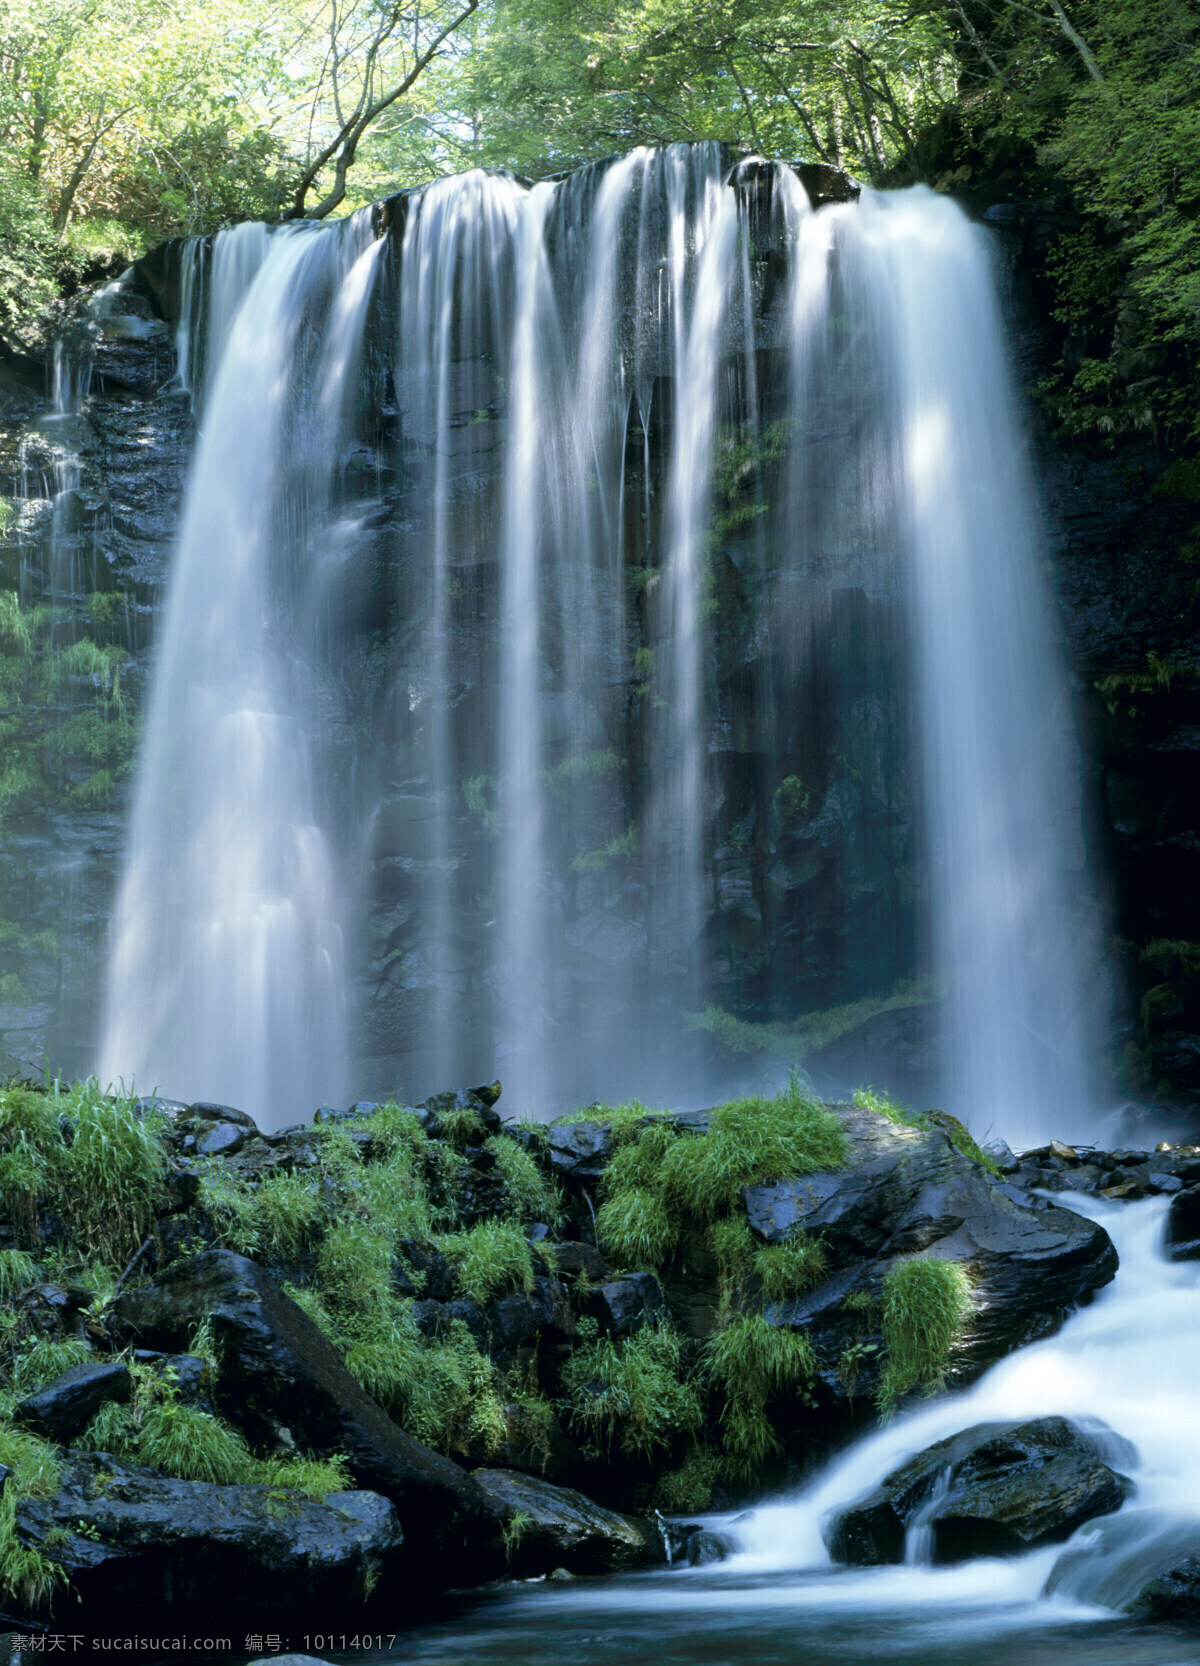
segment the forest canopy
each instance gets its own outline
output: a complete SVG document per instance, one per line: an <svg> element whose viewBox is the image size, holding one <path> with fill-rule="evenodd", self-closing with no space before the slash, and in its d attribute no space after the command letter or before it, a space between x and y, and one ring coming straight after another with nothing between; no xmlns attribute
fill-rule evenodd
<svg viewBox="0 0 1200 1666"><path fill-rule="evenodd" d="M784 159L828 161L873 184L925 183L979 200L1054 201L1062 220L1046 262L1056 317L1079 344L1049 395L1080 429L1192 422L1190 402L1178 394L1178 357L1190 355L1200 309L1200 266L1194 222L1200 206L1200 94L1196 5L1182 0L854 0L284 0L0 0L0 337L52 291L55 275L96 247L128 255L172 235L207 231L239 219L323 216L473 165L504 168L539 178L638 144L720 138ZM1164 374L1176 392L1154 394Z"/></svg>

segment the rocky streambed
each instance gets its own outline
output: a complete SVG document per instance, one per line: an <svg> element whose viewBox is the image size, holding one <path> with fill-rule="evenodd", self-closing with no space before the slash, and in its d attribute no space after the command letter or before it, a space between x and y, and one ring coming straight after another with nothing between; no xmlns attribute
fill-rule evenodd
<svg viewBox="0 0 1200 1666"><path fill-rule="evenodd" d="M419 1106L360 1104L272 1133L232 1106L107 1099L88 1084L70 1091L7 1090L0 1101L0 1285L6 1353L0 1570L9 1614L31 1625L100 1624L132 1605L186 1626L215 1615L343 1615L392 1630L418 1617L440 1592L510 1579L720 1560L732 1541L697 1518L795 1485L879 1416L941 1388L970 1384L998 1359L1054 1331L1113 1277L1118 1258L1104 1227L1059 1203L1054 1191L1097 1189L1115 1200L1170 1192L1174 1254L1197 1254L1200 1150L982 1152L952 1117L913 1118L878 1095L826 1106L798 1088L693 1113L599 1106L550 1127L502 1121L498 1085L442 1094ZM940 1562L1064 1541L1080 1523L1115 1511L1131 1491L1115 1436L1053 1417L972 1428L916 1457L827 1526L836 1559L868 1564L900 1560L918 1532Z"/></svg>

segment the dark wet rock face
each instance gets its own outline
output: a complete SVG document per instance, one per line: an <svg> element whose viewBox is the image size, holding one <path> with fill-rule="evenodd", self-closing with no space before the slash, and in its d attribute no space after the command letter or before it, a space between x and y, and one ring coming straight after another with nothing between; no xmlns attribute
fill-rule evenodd
<svg viewBox="0 0 1200 1666"><path fill-rule="evenodd" d="M81 1431L105 1403L126 1402L131 1398L132 1384L129 1368L122 1362L97 1362L78 1365L18 1404L13 1411L14 1420L46 1439L55 1442L65 1442Z"/></svg>
<svg viewBox="0 0 1200 1666"><path fill-rule="evenodd" d="M395 1501L408 1528L411 1559L460 1555L465 1573L490 1537L493 1523L479 1488L457 1464L427 1449L399 1428L356 1382L320 1330L253 1261L215 1249L170 1267L146 1288L119 1297L110 1320L115 1339L170 1349L185 1341L203 1318L208 1317L219 1362L219 1409L262 1446L278 1445L283 1429L297 1446L319 1455L344 1454L357 1481Z"/></svg>
<svg viewBox="0 0 1200 1666"><path fill-rule="evenodd" d="M17 1530L22 1540L64 1568L91 1624L103 1613L143 1616L164 1611L198 1620L237 1613L253 1616L340 1611L362 1603L381 1576L398 1567L404 1539L394 1508L386 1499L369 1492L342 1492L322 1502L274 1494L265 1486L226 1486L170 1479L103 1454L75 1454L65 1473L61 1490L50 1499L23 1499L17 1510Z"/></svg>
<svg viewBox="0 0 1200 1666"><path fill-rule="evenodd" d="M1142 1588L1131 1607L1132 1617L1151 1621L1182 1622L1192 1625L1200 1622L1200 1554L1185 1557Z"/></svg>
<svg viewBox="0 0 1200 1666"><path fill-rule="evenodd" d="M972 1281L975 1311L968 1334L952 1364L951 1382L973 1381L992 1361L1059 1328L1066 1314L1111 1280L1117 1270L1117 1255L1103 1228L1063 1208L1029 1207L1029 1200L957 1150L944 1130L900 1127L871 1111L851 1106L837 1108L853 1147L847 1168L747 1189L744 1195L750 1225L767 1243L780 1243L797 1229L822 1239L833 1267L831 1278L795 1301L767 1305L769 1322L807 1331L816 1352L825 1392L841 1402L871 1395L878 1384L879 1336L848 1297L878 1298L888 1266L897 1258L924 1252L964 1264Z"/></svg>
<svg viewBox="0 0 1200 1666"><path fill-rule="evenodd" d="M516 1471L494 1469L476 1471L473 1477L500 1518L509 1526L508 1565L514 1576L560 1566L577 1573L591 1574L623 1571L663 1560L663 1548L658 1535L649 1524L603 1508L581 1494Z"/></svg>
<svg viewBox="0 0 1200 1666"><path fill-rule="evenodd" d="M933 1562L950 1563L981 1556L1013 1554L1065 1540L1083 1523L1118 1509L1133 1492L1133 1483L1109 1465L1123 1453L1127 1463L1133 1452L1106 1431L1088 1433L1064 1418L1052 1417L1029 1422L979 1425L930 1447L887 1476L875 1491L835 1517L826 1525L826 1541L835 1560L864 1566L902 1562L909 1532L924 1529L929 1535L928 1552Z"/></svg>

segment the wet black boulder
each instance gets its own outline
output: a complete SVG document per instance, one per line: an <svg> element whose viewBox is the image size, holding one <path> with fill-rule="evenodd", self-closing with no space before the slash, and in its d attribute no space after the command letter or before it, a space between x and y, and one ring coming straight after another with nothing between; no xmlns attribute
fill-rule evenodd
<svg viewBox="0 0 1200 1666"><path fill-rule="evenodd" d="M1032 1421L978 1425L928 1448L885 1477L874 1491L826 1523L826 1541L835 1560L862 1566L902 1562L908 1530L923 1527L930 1531L932 1561L947 1564L980 1556L1013 1554L1065 1540L1085 1522L1118 1509L1133 1490L1133 1483L1110 1464L1134 1458L1129 1446L1102 1426L1086 1431L1062 1417L1049 1417Z"/></svg>

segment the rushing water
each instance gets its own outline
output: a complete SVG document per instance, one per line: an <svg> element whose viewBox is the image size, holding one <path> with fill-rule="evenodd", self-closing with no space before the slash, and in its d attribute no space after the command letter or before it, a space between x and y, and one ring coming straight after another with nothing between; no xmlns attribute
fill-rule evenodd
<svg viewBox="0 0 1200 1666"><path fill-rule="evenodd" d="M740 1551L718 1568L665 1570L619 1580L513 1586L467 1603L445 1621L404 1633L394 1654L414 1666L444 1663L598 1666L652 1658L672 1666L796 1662L861 1666L878 1659L931 1662L935 1666L1126 1666L1194 1666L1200 1659L1200 1636L1172 1628L1139 1626L1119 1614L1145 1582L1177 1558L1200 1551L1200 1428L1194 1390L1200 1375L1200 1271L1196 1263L1170 1264L1159 1251L1166 1199L1122 1206L1071 1196L1058 1200L1104 1223L1122 1260L1116 1280L1056 1335L999 1362L971 1389L909 1412L849 1448L799 1494L735 1519L710 1518L739 1541ZM922 1566L917 1543L901 1566L856 1570L831 1566L820 1530L829 1513L861 1497L914 1452L974 1424L1051 1415L1103 1423L1115 1436L1112 1461L1136 1482L1136 1491L1118 1512L1080 1528L1067 1544L1005 1559L983 1558L953 1566Z"/></svg>
<svg viewBox="0 0 1200 1666"><path fill-rule="evenodd" d="M712 1000L780 1021L930 972L947 996L941 1102L1016 1144L1095 1131L1102 1012L1086 993L1101 987L1066 680L1042 575L1038 512L1009 373L987 234L947 200L917 189L814 211L790 169L726 162L712 144L646 149L530 190L509 177L474 172L410 195L387 223L365 214L339 227L237 228L183 253L178 373L202 425L161 630L108 976L100 1073L178 1096L228 1099L270 1122L294 1120L321 1099L501 1075L512 1111L544 1115L596 1096L702 1100L737 1076L687 1025Z"/></svg>

